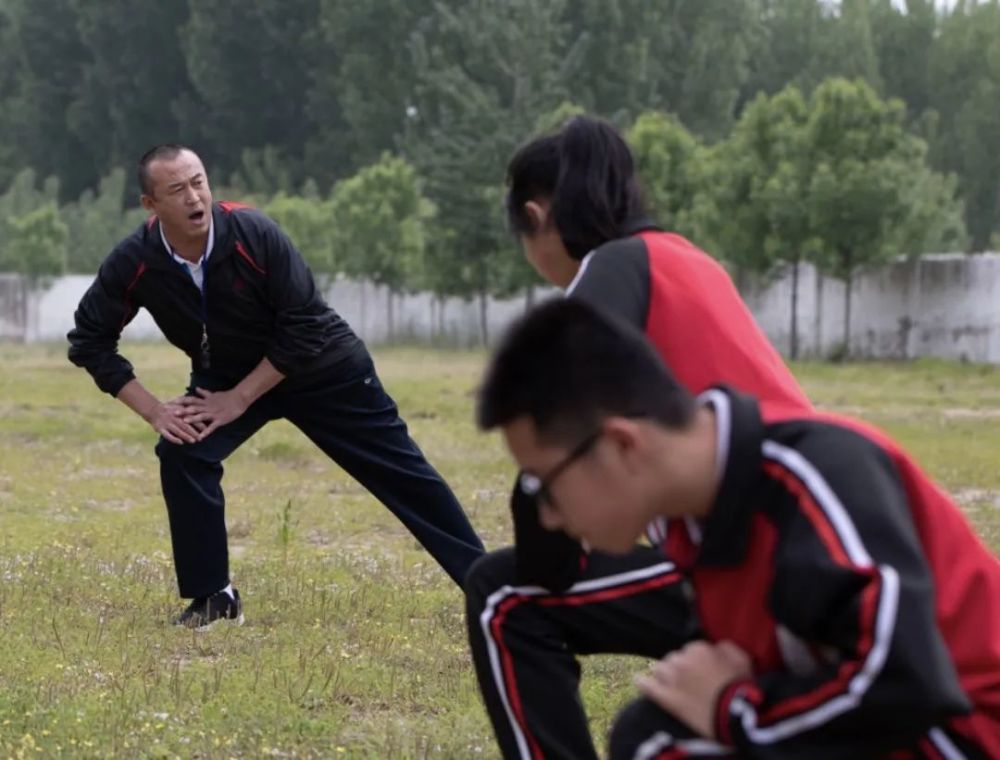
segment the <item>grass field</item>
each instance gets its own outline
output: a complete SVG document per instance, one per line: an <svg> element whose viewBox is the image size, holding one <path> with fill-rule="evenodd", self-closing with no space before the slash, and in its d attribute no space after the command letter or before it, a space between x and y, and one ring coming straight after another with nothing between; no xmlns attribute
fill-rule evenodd
<svg viewBox="0 0 1000 760"><path fill-rule="evenodd" d="M461 595L395 519L284 422L270 425L229 460L226 478L233 578L245 597L247 625L199 634L170 627L164 621L179 610L151 431L65 361L62 346L0 347L0 757L497 757L492 735L480 704L466 648ZM961 503L992 547L1000 547L1000 370L921 361L915 364L799 365L794 369L818 404L866 418L897 436ZM484 357L479 354L407 349L377 352L379 372L425 452L451 483L490 549L509 543L506 494L512 472L497 438L477 435L471 422L472 395ZM642 663L625 658L595 658L584 663L585 698L600 742L618 707L632 695L631 678ZM151 389L165 396L179 393L186 381L184 359L164 346L132 345L126 351Z"/></svg>

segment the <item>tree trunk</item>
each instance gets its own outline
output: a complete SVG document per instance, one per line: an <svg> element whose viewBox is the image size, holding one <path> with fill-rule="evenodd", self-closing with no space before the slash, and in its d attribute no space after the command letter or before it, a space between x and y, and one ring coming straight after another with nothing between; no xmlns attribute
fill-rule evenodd
<svg viewBox="0 0 1000 760"><path fill-rule="evenodd" d="M817 355L821 356L825 355L822 341L823 337L823 323L822 319L823 311L823 286L824 278L822 272L817 269L816 274L815 312L814 323L814 345Z"/></svg>
<svg viewBox="0 0 1000 760"><path fill-rule="evenodd" d="M800 256L797 254L792 263L791 313L790 334L790 357L793 361L798 358L799 351L798 340L798 323L797 314L798 304L799 270Z"/></svg>
<svg viewBox="0 0 1000 760"><path fill-rule="evenodd" d="M853 251L843 251L842 255L845 266L844 270L846 274L845 279L845 301L843 335L843 355L846 359L850 354L850 333L851 317L853 274Z"/></svg>
<svg viewBox="0 0 1000 760"><path fill-rule="evenodd" d="M488 346L489 337L488 322L488 293L484 290L480 290L479 295L480 317L480 330L481 342L484 347Z"/></svg>
<svg viewBox="0 0 1000 760"><path fill-rule="evenodd" d="M392 342L395 333L394 328L394 293L392 288L387 287L387 337L389 342Z"/></svg>
<svg viewBox="0 0 1000 760"><path fill-rule="evenodd" d="M364 280L358 280L357 284L360 290L360 333L364 341L368 339L366 327L366 286Z"/></svg>

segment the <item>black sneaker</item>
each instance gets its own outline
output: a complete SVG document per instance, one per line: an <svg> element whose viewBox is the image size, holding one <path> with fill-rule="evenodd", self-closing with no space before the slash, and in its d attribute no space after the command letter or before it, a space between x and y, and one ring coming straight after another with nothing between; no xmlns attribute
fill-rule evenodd
<svg viewBox="0 0 1000 760"><path fill-rule="evenodd" d="M233 588L233 597L224 591L220 591L208 597L196 598L178 617L173 620L174 625L187 627L200 631L205 631L219 621L233 622L237 625L242 625L244 621L240 596L237 590Z"/></svg>

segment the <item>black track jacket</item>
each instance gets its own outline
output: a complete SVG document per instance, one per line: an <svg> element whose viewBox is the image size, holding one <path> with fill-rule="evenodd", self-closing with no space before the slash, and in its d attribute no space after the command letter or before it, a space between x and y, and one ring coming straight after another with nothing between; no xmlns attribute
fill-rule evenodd
<svg viewBox="0 0 1000 760"><path fill-rule="evenodd" d="M102 264L93 284L84 295L75 314L75 328L68 334L70 362L87 369L100 389L114 396L135 376L131 364L117 352L121 332L142 306L147 309L169 342L184 351L192 360L192 370L212 378L222 387L234 386L266 357L287 379L278 386L287 389L321 376L343 361L365 353L365 347L346 322L325 303L302 256L277 224L260 212L240 204L222 202L212 204L215 243L206 265L203 288L199 289L185 268L176 262L164 246L155 216L116 246ZM208 357L202 349L203 329L208 335Z"/></svg>

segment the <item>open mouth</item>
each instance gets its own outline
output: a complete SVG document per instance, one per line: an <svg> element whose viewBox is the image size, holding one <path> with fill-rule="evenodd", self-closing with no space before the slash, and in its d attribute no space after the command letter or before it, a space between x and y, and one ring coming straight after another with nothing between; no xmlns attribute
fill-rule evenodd
<svg viewBox="0 0 1000 760"><path fill-rule="evenodd" d="M189 220L198 223L202 222L205 218L205 214L204 210L199 210L193 212L188 216Z"/></svg>

